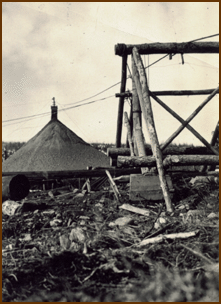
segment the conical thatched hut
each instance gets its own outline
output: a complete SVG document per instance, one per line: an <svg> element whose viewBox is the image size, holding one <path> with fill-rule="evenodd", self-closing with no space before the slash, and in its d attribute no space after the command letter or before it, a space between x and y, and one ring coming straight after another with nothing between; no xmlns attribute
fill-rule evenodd
<svg viewBox="0 0 221 304"><path fill-rule="evenodd" d="M24 146L2 163L2 172L14 172L37 171L53 171L76 170L86 170L88 166L98 167L96 166L107 167L110 165L109 157L94 148L79 137L62 123L57 118L57 106L54 104L51 108L52 112L51 119L47 125L24 145Z"/></svg>

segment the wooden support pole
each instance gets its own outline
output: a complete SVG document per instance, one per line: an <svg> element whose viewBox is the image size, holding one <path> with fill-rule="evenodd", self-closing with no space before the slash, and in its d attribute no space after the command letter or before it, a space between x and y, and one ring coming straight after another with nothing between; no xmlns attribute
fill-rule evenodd
<svg viewBox="0 0 221 304"><path fill-rule="evenodd" d="M128 119L129 124L130 128L131 140L133 137L133 117L132 108L132 104L131 102L130 109L130 117ZM130 147L128 138L128 134L127 133L126 142L126 148L129 148Z"/></svg>
<svg viewBox="0 0 221 304"><path fill-rule="evenodd" d="M219 156L213 155L167 155L163 160L163 167L178 166L179 166L202 165L204 164L213 165L218 165L219 163ZM117 161L117 166L120 167L152 167L156 166L156 160L154 156L118 156Z"/></svg>
<svg viewBox="0 0 221 304"><path fill-rule="evenodd" d="M150 138L151 146L153 153L154 158L155 156L159 177L160 183L164 197L166 205L167 211L172 212L173 210L169 191L165 176L164 175L164 170L163 166L162 155L159 144L158 138L156 132L155 127L152 110L150 99L148 92L149 91L145 72L141 58L137 48L135 47L133 50L133 56L140 76L140 80L135 77L136 81L135 81L138 94L141 106L142 111L144 116L147 129ZM137 86L137 83L141 84Z"/></svg>
<svg viewBox="0 0 221 304"><path fill-rule="evenodd" d="M129 144L130 150L131 157L132 156L134 156L133 146L131 134L131 129L130 124L128 119L128 115L127 112L124 112L124 121L127 128L127 136Z"/></svg>
<svg viewBox="0 0 221 304"><path fill-rule="evenodd" d="M123 56L127 55L131 55L132 53L133 48L136 47L140 55L141 54L165 54L170 53L168 54L187 53L219 53L219 42L184 42L182 43L153 43L147 44L131 45L119 44L115 45L115 55Z"/></svg>
<svg viewBox="0 0 221 304"><path fill-rule="evenodd" d="M123 118L124 99L124 98L125 97L120 97L118 108L117 128L116 139L116 147L120 147L121 145L122 124ZM122 57L122 69L121 84L120 93L126 92L125 91L127 75L127 55L126 55Z"/></svg>
<svg viewBox="0 0 221 304"><path fill-rule="evenodd" d="M142 135L143 137L142 130L141 111L139 100L137 92L136 87L134 80L134 74L135 74L137 70L136 71L134 67L135 65L134 60L132 56L131 57L132 75L131 80L132 78L132 109L133 129L133 135L134 147L135 155L139 155L137 146L136 137L139 142L139 146L141 147L143 142L143 140L141 141Z"/></svg>
<svg viewBox="0 0 221 304"><path fill-rule="evenodd" d="M133 79L134 79L135 73L137 78L139 78L139 75L134 61L133 56L131 56L132 70L132 89L133 95L132 104L133 114L134 138L134 142L136 149L137 149L136 154L140 156L146 156L145 146L144 145L144 138L142 130L141 119L141 109L138 95L135 83ZM142 175L150 170L147 168L141 168L141 169Z"/></svg>
<svg viewBox="0 0 221 304"><path fill-rule="evenodd" d="M156 101L165 109L173 116L178 120L184 125L185 125L185 120L183 119L175 112L170 108L162 101L155 95L151 92L149 91L151 97ZM211 150L214 154L219 155L219 152L215 149L199 134L194 128L187 124L186 127L189 131L193 133L206 147ZM163 151L166 147L164 143L161 147L161 151Z"/></svg>
<svg viewBox="0 0 221 304"><path fill-rule="evenodd" d="M198 95L207 95L212 93L215 89L214 87L214 89L196 90L176 90L158 91L149 91L152 93L156 95L157 96L181 96ZM132 93L130 92L126 92L124 93L117 93L116 92L115 97L120 97L122 96L127 97L131 97L132 95ZM219 93L218 91L217 94Z"/></svg>
<svg viewBox="0 0 221 304"><path fill-rule="evenodd" d="M175 132L171 135L161 147L162 150L166 148L180 133L188 124L200 111L217 93L219 89L219 87L217 87L213 92L213 93L209 95L206 99L185 121ZM218 151L214 150L214 153L217 154L217 152Z"/></svg>

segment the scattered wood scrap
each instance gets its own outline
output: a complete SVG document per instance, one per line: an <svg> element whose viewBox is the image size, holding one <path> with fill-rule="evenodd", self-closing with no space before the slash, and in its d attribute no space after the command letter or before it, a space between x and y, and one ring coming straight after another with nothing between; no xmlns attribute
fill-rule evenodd
<svg viewBox="0 0 221 304"><path fill-rule="evenodd" d="M198 232L199 234L199 230L196 230L196 231L181 233L177 233L165 235L161 235L153 238L146 239L141 242L138 244L136 244L136 246L141 247L141 246L145 246L151 244L158 243L164 240L171 239L183 239L195 236L196 236Z"/></svg>
<svg viewBox="0 0 221 304"><path fill-rule="evenodd" d="M165 292L164 299L171 300L171 293L165 289L165 283L176 290L177 301L185 301L189 299L197 301L208 294L211 289L205 286L214 286L213 294L218 296L219 286L218 264L219 258L219 189L217 183L206 183L203 189L190 184L191 178L185 178L185 183L182 177L176 176L172 183L180 189L175 192L174 201L174 210L173 214L168 214L162 201L156 202L146 200L133 202L129 201L129 187L125 188L125 183L118 182L117 190L120 195L120 207L111 184L99 191L90 191L74 189L70 192L70 187L41 191L31 191L25 200L26 204L33 207L11 215L2 214L2 293L4 302L26 301L33 302L72 301L110 301L129 301L128 294L129 287L135 298L143 302L148 300L156 301L157 297L156 290L149 282L157 282ZM192 291L184 291L177 283L177 279L185 285L187 273L188 283ZM196 291L195 286L204 286L200 288L200 296ZM67 282L72 292L66 293ZM146 292L147 285L151 287Z"/></svg>

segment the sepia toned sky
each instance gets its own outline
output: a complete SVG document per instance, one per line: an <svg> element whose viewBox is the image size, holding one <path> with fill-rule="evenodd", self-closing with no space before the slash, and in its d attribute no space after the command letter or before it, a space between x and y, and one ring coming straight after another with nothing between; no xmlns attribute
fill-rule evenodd
<svg viewBox="0 0 221 304"><path fill-rule="evenodd" d="M2 141L27 141L43 128L50 119L52 97L55 97L59 120L87 142L115 143L117 122L118 100L114 95L120 91L121 69L121 57L115 55L114 47L117 43L136 44L159 42L185 42L219 33L219 2L214 2L26 2L2 2L2 56L3 60L2 71L3 86L2 97ZM146 69L150 90L170 90L211 89L219 86L218 54L184 54L184 66L179 55L174 56L172 60L166 58ZM190 124L209 141L219 118L219 95L216 95L205 107ZM152 100L152 105L157 132L160 143L164 142L181 124ZM207 96L202 96L170 97L159 97L165 102L185 120ZM202 145L188 130L184 130L174 142ZM146 67L164 55L141 56ZM126 129L123 124L122 143L126 141ZM201 41L220 41L218 36ZM127 79L126 89L131 90L131 79ZM143 123L143 129L146 142L150 142ZM129 112L129 102L125 100L125 111ZM128 64L131 71L131 58L128 56Z"/></svg>

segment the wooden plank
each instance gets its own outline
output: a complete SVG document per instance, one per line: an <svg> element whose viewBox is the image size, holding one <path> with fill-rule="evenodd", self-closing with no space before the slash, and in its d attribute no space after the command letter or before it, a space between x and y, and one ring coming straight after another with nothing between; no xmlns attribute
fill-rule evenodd
<svg viewBox="0 0 221 304"><path fill-rule="evenodd" d="M119 44L115 45L115 55L124 56L126 55L124 54L130 55L132 54L132 50L135 46L136 47L139 53L142 54L167 54L167 53L171 54L171 53L175 54L180 53L180 54L189 53L214 53L218 54L219 52L219 42L184 42L182 43L149 43L144 44L132 45Z"/></svg>
<svg viewBox="0 0 221 304"><path fill-rule="evenodd" d="M117 128L116 139L116 147L120 147L121 145L122 124L123 118L124 99L124 98L125 97L120 97L118 108ZM121 86L120 91L121 93L125 92L126 83L127 75L127 56L123 56L122 59L122 67Z"/></svg>
<svg viewBox="0 0 221 304"><path fill-rule="evenodd" d="M112 178L112 177L109 171L107 170L105 170L110 182L110 184L114 192L115 198L116 196L117 201L119 201L119 197L121 196L117 187L117 186Z"/></svg>
<svg viewBox="0 0 221 304"><path fill-rule="evenodd" d="M130 177L130 190L129 194L130 200L134 201L138 201L146 199L147 200L161 200L164 198L160 183L159 176L148 176L131 174ZM170 176L165 176L168 188L170 192L173 192L174 190ZM172 197L172 194L169 195Z"/></svg>
<svg viewBox="0 0 221 304"><path fill-rule="evenodd" d="M149 92L151 97L156 101L165 109L173 116L184 125L185 125L185 127L197 137L207 148L211 150L214 154L219 155L219 152L214 149L197 131L192 127L188 124L185 123L187 122L183 119L175 112L170 108L156 96L153 93ZM165 143L161 146L161 150L163 151L166 147ZM173 134L171 137L171 141L168 140L168 144L167 145L173 140L172 138ZM211 93L210 97L212 95ZM179 133L176 135L177 136Z"/></svg>
<svg viewBox="0 0 221 304"><path fill-rule="evenodd" d="M166 148L180 133L189 123L200 111L211 99L215 96L219 89L219 87L217 87L213 92L213 93L208 96L205 101L201 103L201 104L185 121L185 123L184 123L170 136L161 147L162 150ZM214 150L214 153L217 154L217 151ZM213 149L213 148L210 144L210 148Z"/></svg>
<svg viewBox="0 0 221 304"><path fill-rule="evenodd" d="M141 58L137 48L135 46L133 49L133 55L140 77L140 82L138 79L135 81L138 94L143 114L150 140L152 151L156 161L159 177L166 205L167 212L172 212L173 208L170 197L168 188L164 174L164 170L163 166L162 155L155 127L152 110L150 98L148 93L149 89L148 86L145 72Z"/></svg>

